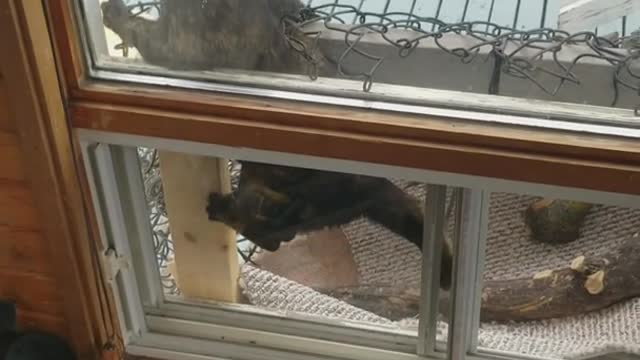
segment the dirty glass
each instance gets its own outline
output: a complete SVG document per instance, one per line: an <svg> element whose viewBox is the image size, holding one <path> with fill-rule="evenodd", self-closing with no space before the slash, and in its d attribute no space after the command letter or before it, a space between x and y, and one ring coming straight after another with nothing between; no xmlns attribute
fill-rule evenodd
<svg viewBox="0 0 640 360"><path fill-rule="evenodd" d="M640 102L638 60L640 12L628 2L542 0L538 1L492 0L298 0L160 0L156 1L78 0L88 34L90 55L97 69L193 80L206 79L208 84L241 85L264 89L284 89L302 93L333 95L340 94L353 99L370 99L407 104L451 107L516 114L533 114L538 117L584 119L588 116L637 125L634 109Z"/></svg>

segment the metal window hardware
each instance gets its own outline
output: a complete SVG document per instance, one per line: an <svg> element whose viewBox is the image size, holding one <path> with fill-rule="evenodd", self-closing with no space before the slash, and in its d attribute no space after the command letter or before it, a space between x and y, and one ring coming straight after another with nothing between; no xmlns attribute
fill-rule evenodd
<svg viewBox="0 0 640 360"><path fill-rule="evenodd" d="M129 268L130 262L129 257L117 253L117 251L113 248L108 248L103 255L107 269L107 281L111 283L115 280L116 276L123 270Z"/></svg>

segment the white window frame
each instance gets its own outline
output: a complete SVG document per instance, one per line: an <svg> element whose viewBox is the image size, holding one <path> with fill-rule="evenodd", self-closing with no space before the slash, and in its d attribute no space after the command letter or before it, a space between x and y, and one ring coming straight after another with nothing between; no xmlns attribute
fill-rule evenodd
<svg viewBox="0 0 640 360"><path fill-rule="evenodd" d="M129 354L169 359L297 359L404 360L430 358L459 360L542 359L530 355L502 352L477 347L481 284L488 215L488 199L491 192L506 192L559 198L637 208L640 203L640 196L606 192L368 163L265 151L143 136L117 134L94 130L78 129L74 132L79 141L97 217L103 248L114 250L103 259L111 279L109 283L115 297L126 350ZM435 197L427 199L425 246L423 272L434 276L422 276L422 293L420 307L420 324L417 335L376 325L370 326L343 321L317 321L298 314L281 314L237 304L204 304L192 302L173 303L164 298L152 243L136 146L208 156L259 161L270 163L379 176L400 178L428 183ZM439 250L434 236L443 224L444 196L446 186L463 188L455 257L454 283L451 294L452 314L447 342L436 341L435 330L438 283L435 272Z"/></svg>

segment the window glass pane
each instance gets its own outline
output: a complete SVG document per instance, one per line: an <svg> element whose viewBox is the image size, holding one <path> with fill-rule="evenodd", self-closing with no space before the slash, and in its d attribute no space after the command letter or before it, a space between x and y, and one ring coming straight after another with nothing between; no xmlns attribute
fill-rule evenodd
<svg viewBox="0 0 640 360"><path fill-rule="evenodd" d="M276 165L264 162L229 160L170 152L140 147L138 153L153 239L138 239L143 242L152 241L165 299L175 303L217 301L246 304L285 315L301 316L313 320L345 320L354 324L377 325L380 329L417 335L420 313L423 227L426 186L422 182L290 166ZM451 281L451 247L448 241L442 257L442 274L436 282L447 290ZM237 281L240 291L238 299L231 297ZM441 318L439 326L441 341L444 323Z"/></svg>
<svg viewBox="0 0 640 360"><path fill-rule="evenodd" d="M484 266L479 345L483 350L494 350L554 358L591 357L605 353L624 351L638 353L640 341L640 282L637 275L640 264L640 209L608 205L508 193L493 193L490 200L489 225Z"/></svg>
<svg viewBox="0 0 640 360"><path fill-rule="evenodd" d="M542 0L530 2L510 0L317 0L304 2L297 0L161 0L148 2L117 0L78 0L86 22L90 49L96 69L187 79L208 79L208 88L242 91L227 85L248 85L254 88L275 88L307 93L422 105L457 107L494 112L533 114L542 118L603 119L637 125L633 110L640 103L637 48L640 13L628 2ZM95 74L118 78L103 71Z"/></svg>

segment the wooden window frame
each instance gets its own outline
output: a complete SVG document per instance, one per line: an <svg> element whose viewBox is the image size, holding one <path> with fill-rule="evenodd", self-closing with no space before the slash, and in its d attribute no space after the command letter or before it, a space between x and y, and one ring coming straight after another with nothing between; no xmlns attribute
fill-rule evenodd
<svg viewBox="0 0 640 360"><path fill-rule="evenodd" d="M566 187L604 193L623 202L629 202L629 195L640 195L640 146L635 138L517 126L500 126L444 116L422 116L259 98L101 81L89 78L80 45L79 28L73 15L72 1L58 0L38 2L2 0L0 4L4 10L0 27L5 44L16 50L3 57L3 70L9 70L6 83L21 90L10 96L19 100L14 107L15 116L33 120L19 123L18 127L27 150L27 159L32 164L31 175L41 206L47 236L56 241L52 246L58 262L65 293L76 294L72 301L65 301L73 343L82 358L107 358L121 355L122 349L104 349L110 333L119 328L113 296L98 289L105 283L94 257L98 231L88 184L85 178L76 131L83 129L282 152L481 177L502 181L528 182L553 187ZM50 66L54 58L58 68Z"/></svg>
<svg viewBox="0 0 640 360"><path fill-rule="evenodd" d="M82 51L79 42L78 27L69 2L55 1L47 4L51 27L64 80L73 127L198 141L202 142L348 159L529 182L632 194L640 193L637 174L640 157L640 147L634 138L600 135L579 131L560 131L534 127L487 124L446 116L423 116L246 96L156 87L88 79ZM101 123L95 119L107 117L112 121ZM337 144L328 150L323 144ZM287 136L288 141L283 144L281 136Z"/></svg>

